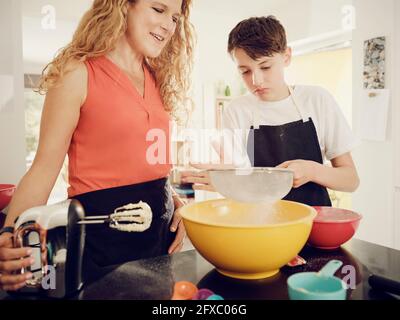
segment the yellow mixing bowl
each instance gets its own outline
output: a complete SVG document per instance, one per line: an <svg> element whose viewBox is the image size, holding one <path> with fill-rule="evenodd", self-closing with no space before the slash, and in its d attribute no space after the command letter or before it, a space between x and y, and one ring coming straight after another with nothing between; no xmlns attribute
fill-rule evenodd
<svg viewBox="0 0 400 320"><path fill-rule="evenodd" d="M189 238L196 249L203 257L216 267L219 272L230 277L242 279L260 279L270 277L278 273L280 268L293 259L301 250L305 244L311 231L313 220L317 214L316 210L309 206L294 202L286 201L279 201L274 204L263 204L241 203L226 199L195 203L182 207L180 211Z"/></svg>

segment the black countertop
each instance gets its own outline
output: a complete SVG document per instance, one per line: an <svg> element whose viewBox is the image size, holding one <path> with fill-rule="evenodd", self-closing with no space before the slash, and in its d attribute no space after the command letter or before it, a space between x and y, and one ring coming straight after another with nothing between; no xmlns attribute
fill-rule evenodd
<svg viewBox="0 0 400 320"><path fill-rule="evenodd" d="M348 270L354 270L356 275L354 280L355 288L348 290L348 299L355 300L371 300L396 299L397 297L370 289L368 278L372 273L388 277L394 280L400 281L400 251L387 248L359 240L354 239L335 251L324 251L306 246L300 254L307 261L307 265L296 267L283 267L279 274L271 278L262 280L241 280L228 278L218 273L213 266L203 259L195 250L183 252L170 256L163 256L151 259L130 262L122 265L100 270L91 283L87 283L83 290L71 299L87 300L102 299L169 300L172 295L174 283L183 280L192 282L200 288L207 288L227 299L260 300L283 300L288 299L286 280L291 274L307 271L319 271L330 259L337 259L342 261L344 266L352 266ZM342 267L335 275L343 279L346 283L350 283L348 279L349 273ZM0 291L0 298L9 299L6 293Z"/></svg>

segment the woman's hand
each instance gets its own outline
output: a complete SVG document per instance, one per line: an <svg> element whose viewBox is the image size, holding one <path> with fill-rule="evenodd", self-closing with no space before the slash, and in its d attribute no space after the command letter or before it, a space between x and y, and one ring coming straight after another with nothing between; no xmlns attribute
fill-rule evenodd
<svg viewBox="0 0 400 320"><path fill-rule="evenodd" d="M180 252L183 246L184 240L186 233L184 225L182 221L182 218L179 212L179 209L186 204L184 200L182 200L179 196L175 195L173 196L175 209L173 216L172 222L170 227L170 231L176 233L176 235L175 239L168 250L168 254L172 254Z"/></svg>
<svg viewBox="0 0 400 320"><path fill-rule="evenodd" d="M14 275L11 273L27 267L33 264L34 262L30 256L32 253L31 249L27 248L17 248L19 249L12 248L12 233L3 233L0 237L0 289L8 291L15 291L20 289L26 285L26 280L32 279L32 274L28 273L20 275Z"/></svg>
<svg viewBox="0 0 400 320"><path fill-rule="evenodd" d="M298 188L307 183L315 180L315 175L316 169L319 164L317 162L305 160L295 160L291 161L287 161L276 167L280 168L292 170L294 174L293 188Z"/></svg>

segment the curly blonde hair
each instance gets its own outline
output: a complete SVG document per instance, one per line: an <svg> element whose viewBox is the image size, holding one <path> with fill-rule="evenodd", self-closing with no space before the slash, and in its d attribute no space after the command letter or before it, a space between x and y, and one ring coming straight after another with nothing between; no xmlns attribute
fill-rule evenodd
<svg viewBox="0 0 400 320"><path fill-rule="evenodd" d="M104 55L115 48L118 40L126 31L127 23L128 3L134 3L138 0L95 0L92 6L82 18L71 42L59 51L54 59L44 68L38 89L38 93L45 94L58 83L65 73L71 71L66 68L69 63L77 61L82 62L88 59ZM177 23L176 30L173 36L160 55L156 58L148 58L146 61L158 84L165 108L175 119L181 122L183 117L187 117L192 108L192 101L187 95L191 85L190 76L192 71L194 43L194 30L189 18L192 0L182 0L181 17Z"/></svg>

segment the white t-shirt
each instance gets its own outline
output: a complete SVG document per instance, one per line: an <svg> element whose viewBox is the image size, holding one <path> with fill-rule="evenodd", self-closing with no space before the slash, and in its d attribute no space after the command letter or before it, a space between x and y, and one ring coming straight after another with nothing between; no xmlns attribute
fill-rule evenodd
<svg viewBox="0 0 400 320"><path fill-rule="evenodd" d="M316 128L319 143L324 160L331 160L353 150L359 143L352 131L335 99L328 91L320 87L314 86L295 86L293 93L296 102L302 110L307 119L311 117ZM235 135L236 137L240 136L240 143L243 148L242 152L245 154L248 134L248 130L252 126L264 125L277 126L292 122L298 121L302 119L295 105L291 96L283 100L274 102L268 102L262 101L252 94L247 94L232 101L225 110L223 118L223 123L224 129L238 129L247 130L247 134Z"/></svg>

